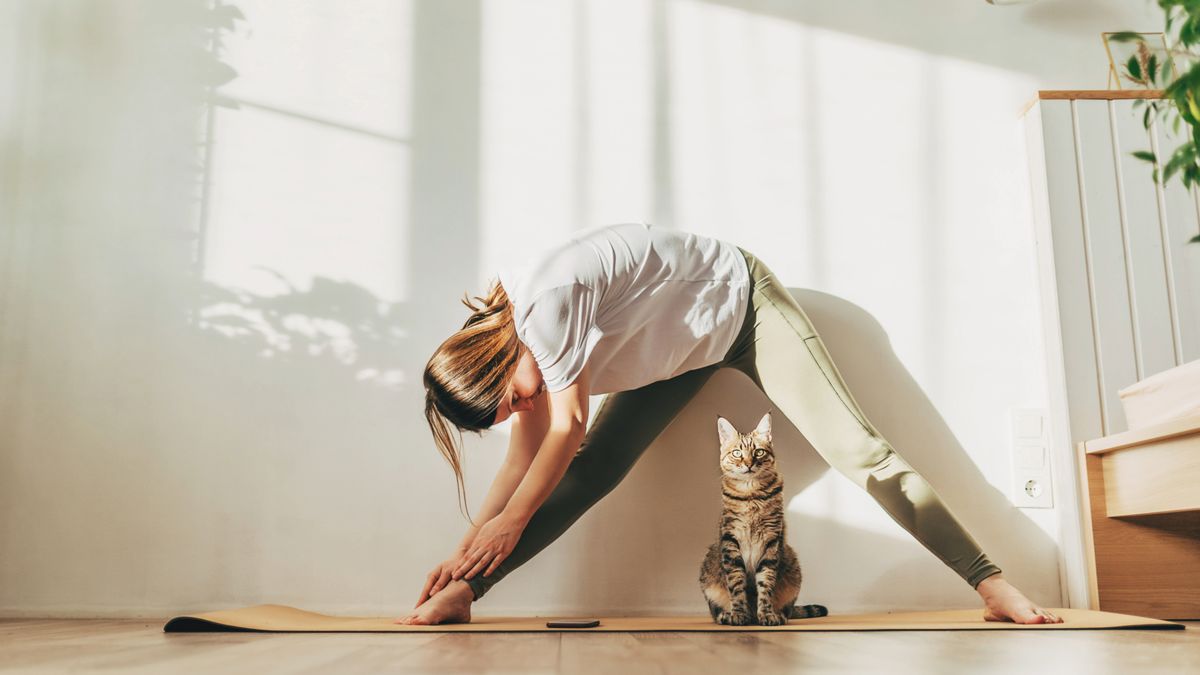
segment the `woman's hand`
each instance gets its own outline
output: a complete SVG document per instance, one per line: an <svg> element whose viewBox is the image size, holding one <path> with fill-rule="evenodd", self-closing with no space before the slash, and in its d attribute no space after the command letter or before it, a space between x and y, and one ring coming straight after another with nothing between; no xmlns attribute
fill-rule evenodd
<svg viewBox="0 0 1200 675"><path fill-rule="evenodd" d="M418 607L424 603L432 596L441 590L451 581L454 570L462 564L466 549L461 549L448 559L438 564L428 575L419 599L414 607Z"/></svg>
<svg viewBox="0 0 1200 675"><path fill-rule="evenodd" d="M462 558L460 563L454 570L452 577L455 580L472 578L482 570L485 577L491 574L501 562L508 557L518 541L527 523L527 519L517 517L507 512L501 512L482 526L478 531L469 549Z"/></svg>

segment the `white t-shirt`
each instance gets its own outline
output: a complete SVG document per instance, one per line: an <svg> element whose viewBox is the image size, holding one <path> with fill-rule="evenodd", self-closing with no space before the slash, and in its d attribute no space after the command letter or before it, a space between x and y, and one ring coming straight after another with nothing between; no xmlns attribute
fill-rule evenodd
<svg viewBox="0 0 1200 675"><path fill-rule="evenodd" d="M749 294L749 278L745 260L736 246L720 240L644 224L621 224L583 230L564 243L538 254L524 266L501 270L498 276L512 303L518 337L530 350L541 371L549 391L560 391L574 382L585 364L590 364L590 395L627 391L720 361L730 348L744 320Z"/></svg>

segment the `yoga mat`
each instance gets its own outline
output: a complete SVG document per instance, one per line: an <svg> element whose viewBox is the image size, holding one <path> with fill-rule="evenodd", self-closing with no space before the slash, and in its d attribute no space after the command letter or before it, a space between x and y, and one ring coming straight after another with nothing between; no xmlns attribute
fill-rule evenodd
<svg viewBox="0 0 1200 675"><path fill-rule="evenodd" d="M393 618L365 618L329 616L280 605L260 605L246 608L200 613L171 618L164 626L164 632L229 631L293 632L651 632L668 631L868 631L891 630L1050 630L1132 628L1185 629L1185 625L1161 620L1093 610L1050 608L1051 612L1064 619L1064 623L1023 625L1006 622L989 622L982 619L982 608L974 609L846 615L794 620L783 626L723 626L714 624L709 616L669 617L623 617L601 618L599 627L584 629L552 629L545 626L547 620L570 617L475 617L471 623L435 626L394 625Z"/></svg>

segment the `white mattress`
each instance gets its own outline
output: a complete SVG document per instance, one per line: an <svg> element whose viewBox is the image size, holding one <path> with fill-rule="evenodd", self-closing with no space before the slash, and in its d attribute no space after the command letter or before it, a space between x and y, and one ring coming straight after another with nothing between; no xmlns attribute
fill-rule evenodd
<svg viewBox="0 0 1200 675"><path fill-rule="evenodd" d="M1200 360L1196 360L1151 376L1118 391L1124 409L1129 430L1139 429L1179 418L1200 414Z"/></svg>

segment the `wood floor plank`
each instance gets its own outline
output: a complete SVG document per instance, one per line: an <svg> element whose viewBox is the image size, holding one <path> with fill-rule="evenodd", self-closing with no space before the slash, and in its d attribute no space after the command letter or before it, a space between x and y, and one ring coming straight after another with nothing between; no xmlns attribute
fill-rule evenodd
<svg viewBox="0 0 1200 675"><path fill-rule="evenodd" d="M409 655L414 651L441 637L435 634L404 635L418 638L418 640L389 641L378 636L373 636L363 644L344 644L340 641L332 641L326 648L326 654L309 659L310 663L294 672L305 674L318 674L336 673L349 675L387 672L391 673L422 672L422 667L413 666L409 661ZM428 672L430 668L424 668L423 672Z"/></svg>
<svg viewBox="0 0 1200 675"><path fill-rule="evenodd" d="M227 651L215 659L201 653L179 663L183 672L256 673L360 673L405 672L407 655L436 639L438 635L405 635L403 640L388 641L377 635L358 635L351 639L342 639L347 635L304 635L270 636L289 638L278 642L262 639L268 636L254 634L262 647L251 653Z"/></svg>
<svg viewBox="0 0 1200 675"><path fill-rule="evenodd" d="M152 628L156 629L161 627L161 622L123 619L90 619L86 620L46 620L35 622L26 621L0 624L0 635L12 639L32 638L46 640L59 638L74 639L82 633L95 636L106 635L135 634Z"/></svg>
<svg viewBox="0 0 1200 675"><path fill-rule="evenodd" d="M716 661L723 662L732 673L741 673L747 662L772 670L783 668L821 668L835 663L824 650L806 650L782 645L778 642L761 639L767 634L749 633L697 633L685 635L686 639L699 650L704 650L711 662ZM792 645L799 646L813 643L809 640L792 640ZM816 637L816 635L787 634L788 637Z"/></svg>
<svg viewBox="0 0 1200 675"><path fill-rule="evenodd" d="M633 633L634 654L659 667L660 672L673 675L715 671L736 673L737 669L730 671L731 664L740 657L728 651L713 648L709 640L693 640L685 633Z"/></svg>
<svg viewBox="0 0 1200 675"><path fill-rule="evenodd" d="M909 643L897 642L884 632L830 632L826 633L767 633L759 636L764 643L789 651L797 662L811 664L813 668L824 670L847 668L859 671L885 672L894 670L912 656L913 646Z"/></svg>
<svg viewBox="0 0 1200 675"><path fill-rule="evenodd" d="M559 656L559 635L554 633L522 634L502 633L450 633L438 635L437 639L423 645L409 654L405 661L405 667L412 669L456 669L481 673L500 665L508 669L530 672L557 672Z"/></svg>
<svg viewBox="0 0 1200 675"><path fill-rule="evenodd" d="M606 675L616 672L622 675L658 675L667 672L659 663L648 660L634 634L624 633L582 633L561 635L560 646L559 672L583 675Z"/></svg>

